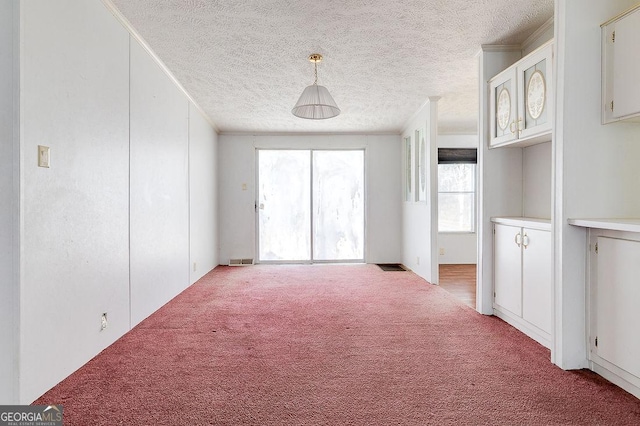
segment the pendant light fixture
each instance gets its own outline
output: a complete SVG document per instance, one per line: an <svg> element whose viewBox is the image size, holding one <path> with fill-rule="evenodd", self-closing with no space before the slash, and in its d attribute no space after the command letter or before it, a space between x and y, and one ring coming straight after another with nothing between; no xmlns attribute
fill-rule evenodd
<svg viewBox="0 0 640 426"><path fill-rule="evenodd" d="M322 61L323 57L319 54L311 54L308 59L314 63L315 71L315 79L313 84L306 87L292 110L292 114L301 118L318 120L331 118L340 114L340 110L332 97L326 87L317 84L317 64Z"/></svg>

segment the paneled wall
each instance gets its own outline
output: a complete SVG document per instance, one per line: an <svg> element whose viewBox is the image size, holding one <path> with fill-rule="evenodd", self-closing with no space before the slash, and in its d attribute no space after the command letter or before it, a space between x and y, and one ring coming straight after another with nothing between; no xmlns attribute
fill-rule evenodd
<svg viewBox="0 0 640 426"><path fill-rule="evenodd" d="M189 283L189 223L188 122L189 106L185 97L137 42L131 41L131 192L130 196L131 228L130 244L131 256L131 325L134 326L187 287Z"/></svg>
<svg viewBox="0 0 640 426"><path fill-rule="evenodd" d="M19 59L13 47L18 44L14 36L14 14L15 2L11 0L0 0L0 201L0 262L0 343L0 402L16 400L16 384L17 376L14 366L17 358L18 308L18 273L15 260L19 247L15 241L19 231L16 221L18 202L18 186L15 178L19 171L17 162L18 148L17 133L14 138L14 94L18 86L17 76L14 76L14 66Z"/></svg>
<svg viewBox="0 0 640 426"><path fill-rule="evenodd" d="M22 198L20 352L20 403L30 402L129 330L129 126L129 34L98 1L62 1L29 1L20 3L21 49ZM51 150L51 168L37 167L37 145L48 145ZM100 333L100 316L108 312L109 328Z"/></svg>
<svg viewBox="0 0 640 426"><path fill-rule="evenodd" d="M185 94L129 33L100 0L34 0L21 2L1 0L0 5L0 140L0 192L9 202L0 204L0 338L0 404L31 403L217 264L217 179L216 156L217 134ZM50 146L50 168L37 167L37 145ZM21 76L19 97L11 98L17 87L16 74ZM101 331L101 314L107 313L108 327ZM197 275L189 275L193 261L198 264Z"/></svg>
<svg viewBox="0 0 640 426"><path fill-rule="evenodd" d="M437 98L432 98L405 127L402 136L402 146L403 158L401 162L402 188L406 189L407 181L407 160L409 156L404 145L406 137L411 137L411 148L413 152L411 156L411 184L412 188L410 200L404 199L402 203L402 263L424 279L434 284L438 284L438 266L437 251L438 247L437 198ZM424 200L417 194L421 167L425 167L426 187ZM424 153L420 147L420 141L416 141L416 131L421 132L425 140ZM416 158L423 157L422 163Z"/></svg>
<svg viewBox="0 0 640 426"><path fill-rule="evenodd" d="M217 207L218 189L218 179L217 168L218 153L217 134L196 107L191 103L189 107L189 167L190 231L190 283L194 283L205 274L218 265L219 244L218 233L218 211Z"/></svg>

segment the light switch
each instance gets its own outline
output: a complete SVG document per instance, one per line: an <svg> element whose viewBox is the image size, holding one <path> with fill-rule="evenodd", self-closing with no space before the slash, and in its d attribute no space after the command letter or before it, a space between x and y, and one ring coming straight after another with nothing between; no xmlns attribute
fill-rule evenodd
<svg viewBox="0 0 640 426"><path fill-rule="evenodd" d="M49 168L50 166L50 148L47 146L38 145L38 166L40 167Z"/></svg>
<svg viewBox="0 0 640 426"><path fill-rule="evenodd" d="M245 191L247 190L247 185L248 184L244 183L242 185L242 190Z"/></svg>

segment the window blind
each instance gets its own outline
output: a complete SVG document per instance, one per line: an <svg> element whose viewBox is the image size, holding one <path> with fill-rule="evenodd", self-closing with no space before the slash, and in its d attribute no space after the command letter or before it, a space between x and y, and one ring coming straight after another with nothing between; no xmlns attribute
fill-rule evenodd
<svg viewBox="0 0 640 426"><path fill-rule="evenodd" d="M469 149L465 148L438 148L438 164L470 163L475 164L477 163L477 149L473 148Z"/></svg>

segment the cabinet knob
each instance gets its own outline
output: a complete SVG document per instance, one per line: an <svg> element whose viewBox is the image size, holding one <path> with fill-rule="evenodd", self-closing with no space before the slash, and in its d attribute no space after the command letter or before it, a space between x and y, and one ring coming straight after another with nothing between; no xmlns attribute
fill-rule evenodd
<svg viewBox="0 0 640 426"><path fill-rule="evenodd" d="M522 235L519 233L515 235L515 242L520 248L522 241Z"/></svg>
<svg viewBox="0 0 640 426"><path fill-rule="evenodd" d="M522 238L522 246L526 249L528 247L529 243L529 238L526 232Z"/></svg>

